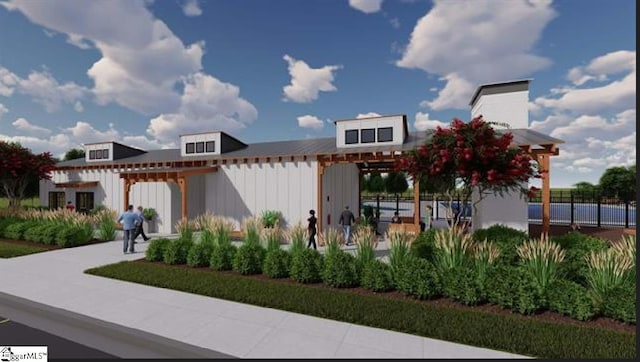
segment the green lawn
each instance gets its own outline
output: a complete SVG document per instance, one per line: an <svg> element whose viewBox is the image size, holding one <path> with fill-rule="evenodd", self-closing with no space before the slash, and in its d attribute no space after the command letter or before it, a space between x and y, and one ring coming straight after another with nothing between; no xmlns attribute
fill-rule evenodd
<svg viewBox="0 0 640 362"><path fill-rule="evenodd" d="M25 255L36 253L44 251L49 250L48 248L44 247L24 245L13 243L0 241L0 258L10 258Z"/></svg>
<svg viewBox="0 0 640 362"><path fill-rule="evenodd" d="M22 200L21 205L24 206L40 206L40 201L38 197L32 197L34 198L30 198ZM10 201L6 198L0 198L0 209L3 209L8 207L8 202Z"/></svg>

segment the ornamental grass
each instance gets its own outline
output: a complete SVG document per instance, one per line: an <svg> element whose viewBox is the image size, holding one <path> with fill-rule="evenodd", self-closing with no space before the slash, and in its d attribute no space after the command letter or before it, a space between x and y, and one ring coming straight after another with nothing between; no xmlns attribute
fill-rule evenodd
<svg viewBox="0 0 640 362"><path fill-rule="evenodd" d="M558 277L558 271L560 263L565 259L565 252L556 242L551 242L545 233L538 239L532 239L518 246L516 250L521 263L533 278L533 280L541 295L545 292L549 285L555 281Z"/></svg>
<svg viewBox="0 0 640 362"><path fill-rule="evenodd" d="M300 251L305 249L307 241L309 237L309 233L307 228L301 223L297 223L297 224L290 228L286 233L286 238L290 241L291 245L290 250L292 254Z"/></svg>
<svg viewBox="0 0 640 362"><path fill-rule="evenodd" d="M608 249L599 251L593 251L585 257L588 267L587 281L591 289L596 307L600 308L602 307L608 293L624 282L631 275L630 271L634 268L635 264L634 260L635 256L631 257L628 253L630 248L627 244L627 247L612 247Z"/></svg>
<svg viewBox="0 0 640 362"><path fill-rule="evenodd" d="M438 230L435 235L436 263L441 270L445 271L464 266L469 259L473 246L472 235L464 232L460 229L455 228L447 230Z"/></svg>

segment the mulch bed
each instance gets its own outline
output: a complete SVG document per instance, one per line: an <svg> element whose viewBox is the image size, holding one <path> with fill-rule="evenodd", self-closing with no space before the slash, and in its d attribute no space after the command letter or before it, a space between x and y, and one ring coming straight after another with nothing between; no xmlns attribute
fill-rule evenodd
<svg viewBox="0 0 640 362"><path fill-rule="evenodd" d="M572 325L586 327L607 329L621 332L632 333L636 333L636 326L609 318L599 317L589 321L580 321L560 314L556 312L548 311L541 312L533 315L522 315L492 304L485 304L473 306L468 306L448 298L441 298L420 301L405 295L401 292L397 291L385 292L374 292L361 287L355 288L342 288L337 290L351 292L356 294L377 296L394 299L409 300L421 303L428 303L438 307L456 308L462 310L473 311L511 316L515 318L530 319L562 324ZM186 265L168 265L161 262L150 262L143 259L139 259L134 262L157 264L171 268L182 268L206 270L214 273L218 273L241 276L239 273L232 271L213 271L207 267L194 268ZM260 280L272 283L301 284L289 278L277 279L273 279L263 274L245 275L244 277ZM309 287L336 290L336 288L330 287L323 283L303 284Z"/></svg>
<svg viewBox="0 0 640 362"><path fill-rule="evenodd" d="M608 228L583 226L578 230L575 231L610 241L619 241L623 235L624 231L624 228ZM572 229L567 225L550 225L549 236L554 236L563 235L572 231ZM542 225L533 224L529 224L529 235L532 237L540 237L542 230Z"/></svg>

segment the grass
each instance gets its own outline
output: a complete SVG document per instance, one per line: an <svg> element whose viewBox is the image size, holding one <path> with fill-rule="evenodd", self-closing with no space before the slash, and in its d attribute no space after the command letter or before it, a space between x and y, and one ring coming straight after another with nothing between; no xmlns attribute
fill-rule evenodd
<svg viewBox="0 0 640 362"><path fill-rule="evenodd" d="M87 270L86 273L105 277L175 290L330 319L385 329L518 354L546 358L636 358L636 334L592 327L554 323L516 315L506 315L441 306L409 299L393 298L380 294L362 294L347 290L342 290L242 276L234 273L215 272L205 268L189 268L182 266L170 266L159 263L134 261L117 263Z"/></svg>
<svg viewBox="0 0 640 362"><path fill-rule="evenodd" d="M7 242L0 241L0 258L9 258L31 254L45 251L49 250L48 248L36 246L25 245Z"/></svg>
<svg viewBox="0 0 640 362"><path fill-rule="evenodd" d="M23 199L21 203L22 206L40 206L40 201L38 197L32 197L34 198ZM0 209L4 209L8 207L9 200L5 197L1 197L3 198L0 198Z"/></svg>

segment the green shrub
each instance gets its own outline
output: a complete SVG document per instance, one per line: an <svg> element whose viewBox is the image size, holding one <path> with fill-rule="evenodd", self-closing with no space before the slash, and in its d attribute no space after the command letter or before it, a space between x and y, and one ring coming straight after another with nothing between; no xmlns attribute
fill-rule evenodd
<svg viewBox="0 0 640 362"><path fill-rule="evenodd" d="M440 295L441 289L441 282L435 268L432 263L424 259L413 256L409 256L406 260L396 277L396 289L403 292L408 295L421 299L429 299Z"/></svg>
<svg viewBox="0 0 640 362"><path fill-rule="evenodd" d="M528 233L503 225L497 224L484 229L478 229L473 234L473 240L478 241L484 241L495 242L501 251L500 256L496 262L500 264L513 264L517 263L518 259L516 248L525 241L529 239Z"/></svg>
<svg viewBox="0 0 640 362"><path fill-rule="evenodd" d="M572 280L587 287L587 277L589 270L587 263L585 259L592 251L599 251L607 249L608 245L607 241L591 236L577 232L571 232L564 235L551 237L551 240L559 244L566 252L565 261L560 265L559 272L563 278Z"/></svg>
<svg viewBox="0 0 640 362"><path fill-rule="evenodd" d="M389 263L391 270L393 285L396 286L396 277L399 271L403 266L406 260L411 254L411 249L412 241L415 242L415 237L409 233L403 232L393 232L388 235L390 240Z"/></svg>
<svg viewBox="0 0 640 362"><path fill-rule="evenodd" d="M263 273L268 276L272 278L287 278L290 274L290 270L291 256L289 252L285 250L279 248L277 249L271 249L267 251L264 262L263 269Z"/></svg>
<svg viewBox="0 0 640 362"><path fill-rule="evenodd" d="M117 231L115 219L111 214L111 213L103 211L100 215L100 218L97 229L98 231L98 239L104 241L114 241L117 235Z"/></svg>
<svg viewBox="0 0 640 362"><path fill-rule="evenodd" d="M603 305L602 311L603 315L630 324L636 324L636 283L635 279L628 279L621 284L613 288L606 294Z"/></svg>
<svg viewBox="0 0 640 362"><path fill-rule="evenodd" d="M487 274L486 295L489 302L514 311L524 314L532 314L538 311L544 306L545 302L535 285L532 277L521 266L503 265L500 264L495 267L490 268Z"/></svg>
<svg viewBox="0 0 640 362"><path fill-rule="evenodd" d="M217 245L212 252L210 262L210 267L214 270L222 271L223 270L231 270L233 267L233 263L235 256L237 252L237 247L232 244L228 239L224 240Z"/></svg>
<svg viewBox="0 0 640 362"><path fill-rule="evenodd" d="M56 237L59 226L57 223L47 223L43 229L41 231L40 238L39 242L44 243L42 244L55 245L56 243Z"/></svg>
<svg viewBox="0 0 640 362"><path fill-rule="evenodd" d="M411 243L411 254L413 255L433 262L435 257L435 241L436 229L429 229L424 232L420 233L416 240Z"/></svg>
<svg viewBox="0 0 640 362"><path fill-rule="evenodd" d="M171 241L166 247L163 254L163 261L168 264L186 264L187 258L188 253L191 248L193 244L192 237L188 235L184 238L180 237Z"/></svg>
<svg viewBox="0 0 640 362"><path fill-rule="evenodd" d="M87 244L91 239L92 234L93 230L90 225L75 225L61 224L56 234L56 244L63 248L72 247L83 245Z"/></svg>
<svg viewBox="0 0 640 362"><path fill-rule="evenodd" d="M441 276L443 293L446 296L467 305L476 305L486 301L484 286L479 279L475 269L469 266L461 266L447 271Z"/></svg>
<svg viewBox="0 0 640 362"><path fill-rule="evenodd" d="M359 276L355 257L352 255L343 251L340 251L326 256L325 258L322 276L323 281L328 285L337 288L345 288L357 286L359 282Z"/></svg>
<svg viewBox="0 0 640 362"><path fill-rule="evenodd" d="M48 225L45 224L38 224L26 230L23 235L24 240L34 242L40 242L40 235L42 234L42 230Z"/></svg>
<svg viewBox="0 0 640 362"><path fill-rule="evenodd" d="M393 289L393 283L391 267L387 264L381 261L376 259L365 265L362 274L361 285L365 288L377 292L385 292Z"/></svg>
<svg viewBox="0 0 640 362"><path fill-rule="evenodd" d="M547 301L549 309L582 321L590 320L595 315L595 311L592 300L586 288L579 284L570 280L560 279L551 284L547 291Z"/></svg>
<svg viewBox="0 0 640 362"><path fill-rule="evenodd" d="M291 278L296 281L302 283L316 283L322 281L323 261L324 263L323 256L317 250L306 248L308 249L303 249L292 255L290 274Z"/></svg>
<svg viewBox="0 0 640 362"><path fill-rule="evenodd" d="M264 210L261 215L261 219L262 223L265 228L271 228L277 226L283 218L282 219L282 215L280 211L272 210Z"/></svg>
<svg viewBox="0 0 640 362"><path fill-rule="evenodd" d="M0 217L0 237L2 237L7 238L5 234L5 231L8 226L17 223L15 222L20 222L21 220L14 217Z"/></svg>
<svg viewBox="0 0 640 362"><path fill-rule="evenodd" d="M256 274L262 273L262 268L266 252L265 248L259 244L251 243L245 243L239 247L237 252L235 255L233 263L233 270L243 275Z"/></svg>
<svg viewBox="0 0 640 362"><path fill-rule="evenodd" d="M37 222L30 221L24 220L16 220L11 224L6 227L4 231L4 237L8 239L19 240L24 240L24 233L29 229L37 225Z"/></svg>
<svg viewBox="0 0 640 362"><path fill-rule="evenodd" d="M156 262L164 260L164 253L168 246L171 242L171 240L164 238L160 238L158 239L153 239L150 243L146 250L145 255L145 260L150 261Z"/></svg>
<svg viewBox="0 0 640 362"><path fill-rule="evenodd" d="M209 266L210 260L215 245L211 242L201 241L192 245L188 252L186 260L187 265L193 267L202 267Z"/></svg>

